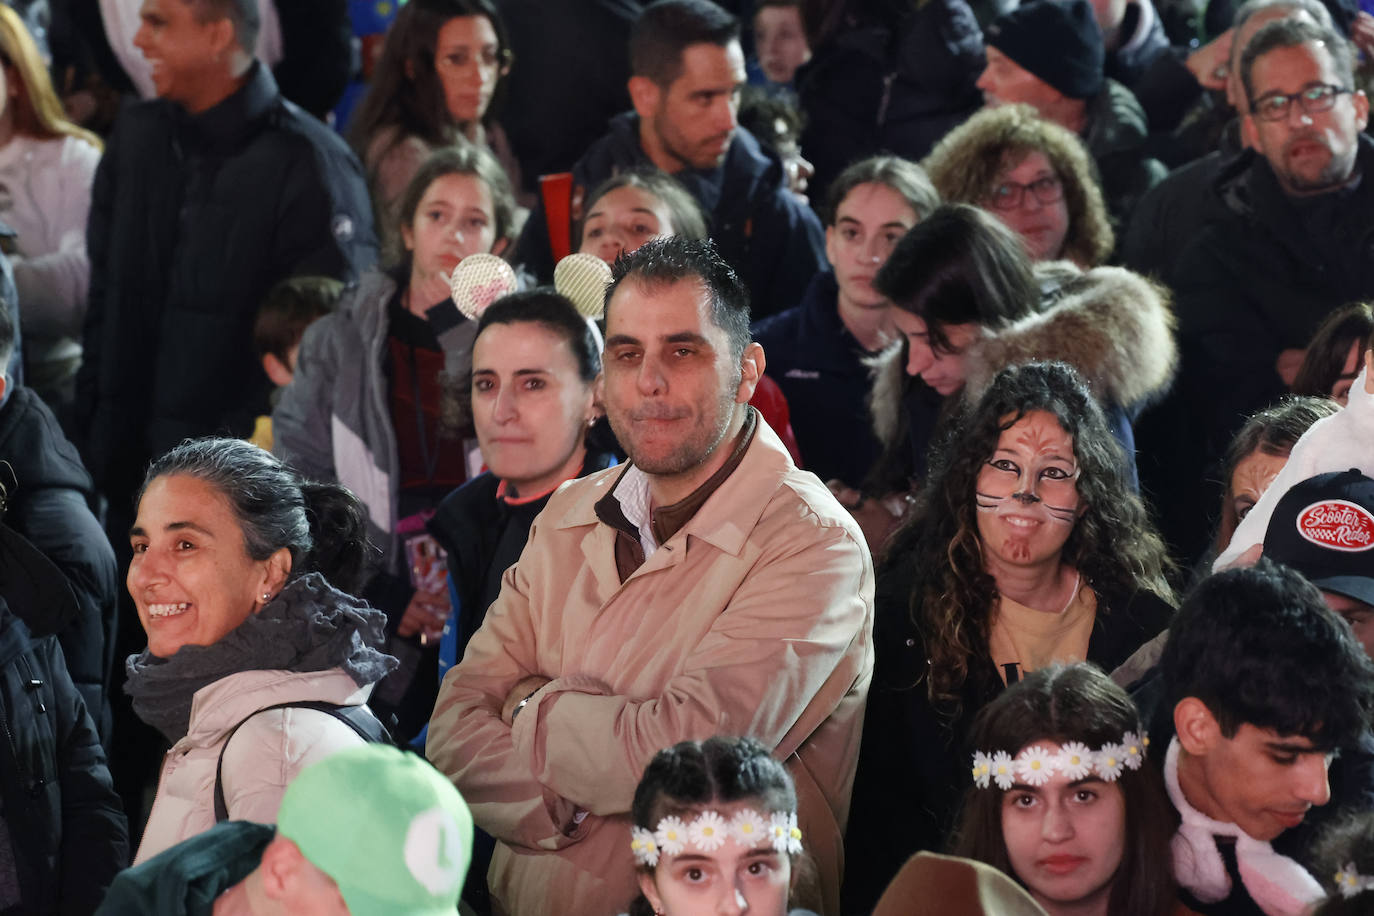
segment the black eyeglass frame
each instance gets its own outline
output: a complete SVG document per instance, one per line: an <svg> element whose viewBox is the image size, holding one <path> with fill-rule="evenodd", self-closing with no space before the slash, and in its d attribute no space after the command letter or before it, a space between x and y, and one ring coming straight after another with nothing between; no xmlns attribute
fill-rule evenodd
<svg viewBox="0 0 1374 916"><path fill-rule="evenodd" d="M1027 184L1010 181L1000 181L988 193L985 198L992 209L1006 211L1018 209L1023 205L1026 193L1030 192L1043 207L1061 201L1064 195L1064 181L1058 174L1043 176ZM1001 188L1014 189L1014 193L1001 198L997 193ZM1036 189L1038 185L1044 192Z"/></svg>
<svg viewBox="0 0 1374 916"><path fill-rule="evenodd" d="M1251 101L1250 107L1252 115L1259 120L1269 122L1279 122L1287 119L1290 115L1293 101L1297 101L1303 113L1309 115L1321 114L1331 110L1341 95L1354 93L1355 89L1319 82L1313 82L1303 86L1295 95L1276 91L1265 94ZM1282 99L1281 107L1276 108L1264 108L1265 103ZM1321 95L1315 97L1308 94L1321 89Z"/></svg>

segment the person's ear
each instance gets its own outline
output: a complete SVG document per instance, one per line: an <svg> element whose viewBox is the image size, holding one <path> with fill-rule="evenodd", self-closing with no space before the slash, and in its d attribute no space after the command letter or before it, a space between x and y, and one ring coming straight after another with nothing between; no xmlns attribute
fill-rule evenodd
<svg viewBox="0 0 1374 916"><path fill-rule="evenodd" d="M293 375L292 371L279 357L272 353L267 353L262 356L262 366L270 381L277 387L285 387L292 383ZM4 389L0 386L0 397Z"/></svg>
<svg viewBox="0 0 1374 916"><path fill-rule="evenodd" d="M764 351L761 345L755 342L750 342L746 347L740 361L741 380L736 392L735 399L736 403L743 404L749 403L765 370L766 362Z"/></svg>
<svg viewBox="0 0 1374 916"><path fill-rule="evenodd" d="M286 897L302 856L294 842L278 834L263 851L258 870L262 880L263 891L269 900L282 900Z"/></svg>
<svg viewBox="0 0 1374 916"><path fill-rule="evenodd" d="M627 85L633 107L640 118L647 118L656 114L660 105L662 90L652 79L644 76L631 76Z"/></svg>
<svg viewBox="0 0 1374 916"><path fill-rule="evenodd" d="M261 583L259 596L263 605L278 593L285 584L292 568L292 558L289 548L281 547L265 560L264 574ZM268 597L262 599L263 594Z"/></svg>
<svg viewBox="0 0 1374 916"><path fill-rule="evenodd" d="M414 251L414 233L412 227L408 224L403 224L400 228L400 232L404 247L406 251Z"/></svg>
<svg viewBox="0 0 1374 916"><path fill-rule="evenodd" d="M2 400L8 388L8 381L7 376L0 374L0 398Z"/></svg>
<svg viewBox="0 0 1374 916"><path fill-rule="evenodd" d="M1185 697L1176 704L1173 716L1176 733L1183 750L1194 756L1205 756L1222 737L1220 723L1202 700L1196 697Z"/></svg>
<svg viewBox="0 0 1374 916"><path fill-rule="evenodd" d="M502 256L509 247L511 243L511 238L505 237L495 241L491 249L490 253L497 256Z"/></svg>
<svg viewBox="0 0 1374 916"><path fill-rule="evenodd" d="M1368 124L1369 108L1369 98L1363 90L1355 90L1352 94L1352 102L1356 115L1358 130L1363 131Z"/></svg>
<svg viewBox="0 0 1374 916"><path fill-rule="evenodd" d="M217 60L227 59L233 57L234 53L243 50L238 40L234 26L231 20L226 17L207 23L212 35L211 45L214 50L214 55Z"/></svg>
<svg viewBox="0 0 1374 916"><path fill-rule="evenodd" d="M660 914L664 912L662 900L657 890L653 874L642 871L638 873L638 880L641 891L649 902L655 913Z"/></svg>

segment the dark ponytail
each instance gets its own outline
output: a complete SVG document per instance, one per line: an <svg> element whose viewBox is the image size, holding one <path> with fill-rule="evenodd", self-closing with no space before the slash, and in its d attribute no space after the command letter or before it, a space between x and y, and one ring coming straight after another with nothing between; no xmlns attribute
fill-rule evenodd
<svg viewBox="0 0 1374 916"><path fill-rule="evenodd" d="M318 571L333 585L342 591L356 595L364 584L370 546L367 540L365 510L357 498L347 489L339 484L302 481L300 488L305 504L307 519L313 544L302 563L302 572Z"/></svg>

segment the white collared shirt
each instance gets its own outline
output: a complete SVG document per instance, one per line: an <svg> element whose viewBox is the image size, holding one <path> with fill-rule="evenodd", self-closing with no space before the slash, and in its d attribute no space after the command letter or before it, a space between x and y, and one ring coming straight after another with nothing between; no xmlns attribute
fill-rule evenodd
<svg viewBox="0 0 1374 916"><path fill-rule="evenodd" d="M622 513L629 522L637 528L645 560L647 561L659 547L651 528L651 501L648 475L632 464L627 469L612 493L619 503Z"/></svg>

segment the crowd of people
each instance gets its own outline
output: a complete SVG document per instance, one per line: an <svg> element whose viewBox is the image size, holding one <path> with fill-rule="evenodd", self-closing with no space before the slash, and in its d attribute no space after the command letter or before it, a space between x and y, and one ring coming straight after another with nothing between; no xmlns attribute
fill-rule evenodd
<svg viewBox="0 0 1374 916"><path fill-rule="evenodd" d="M468 914L474 916L995 914L1300 916L1374 911L1374 193L1365 183L1374 17L1351 0L330 0L5 0L0 5L0 786L0 914Z"/></svg>

